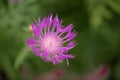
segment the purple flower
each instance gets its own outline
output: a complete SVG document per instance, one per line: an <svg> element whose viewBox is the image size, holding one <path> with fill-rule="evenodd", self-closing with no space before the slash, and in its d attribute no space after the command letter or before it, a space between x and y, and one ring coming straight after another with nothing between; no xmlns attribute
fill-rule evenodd
<svg viewBox="0 0 120 80"><path fill-rule="evenodd" d="M14 3L18 3L20 1L18 0L10 0Z"/></svg>
<svg viewBox="0 0 120 80"><path fill-rule="evenodd" d="M51 16L45 17L44 18L41 22L39 18L35 25L34 23L31 24L33 33L34 33L33 37L28 39L27 42L29 47L33 49L32 50L35 54L36 56L40 56L47 62L53 62L51 63L56 64L62 62L65 58L67 62L67 64L69 64L68 60L69 58L73 58L75 57L71 54L68 54L66 53L76 45L75 41L73 41L73 39L76 35L76 33L72 30L73 28L73 24L69 24L69 25L65 27L62 25L62 21L59 20L57 15L53 20L52 18L52 14Z"/></svg>

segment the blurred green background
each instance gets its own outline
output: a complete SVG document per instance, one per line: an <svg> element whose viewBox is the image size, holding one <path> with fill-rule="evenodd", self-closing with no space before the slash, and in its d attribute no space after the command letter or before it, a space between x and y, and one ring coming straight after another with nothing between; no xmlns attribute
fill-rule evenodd
<svg viewBox="0 0 120 80"><path fill-rule="evenodd" d="M110 66L112 68L111 69L110 73L106 80L120 80L120 0L0 0L0 80L34 80L33 77L38 74L40 73L41 74L47 71L49 71L58 68L62 68L67 71L67 76L63 78L65 79L63 80L69 80L68 76L81 75L91 71L102 65L106 64ZM64 20L63 25L69 25L67 24L72 23L75 25L75 29L78 33L75 39L77 43L76 47L69 51L69 52L77 56L75 58L70 60L70 64L71 65L67 66L65 60L64 62L57 65L52 65L52 63L48 63L44 62L41 58L35 56L31 50L27 47L26 40L29 37L31 37L31 33L28 28L31 23L40 17L41 19L45 16L51 15L49 14L53 14L53 16L58 15L59 19L63 19ZM29 74L23 76L21 73L21 69L24 71L22 68L28 69L28 71L25 71Z"/></svg>

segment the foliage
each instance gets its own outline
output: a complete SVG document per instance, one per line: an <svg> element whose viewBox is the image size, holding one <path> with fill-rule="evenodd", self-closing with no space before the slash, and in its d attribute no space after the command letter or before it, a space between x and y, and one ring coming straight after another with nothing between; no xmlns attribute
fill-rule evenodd
<svg viewBox="0 0 120 80"><path fill-rule="evenodd" d="M41 73L45 71L49 70L55 67L62 67L68 70L69 72L74 73L82 74L88 72L92 70L98 66L103 64L107 64L110 65L112 70L108 79L119 80L120 78L119 73L120 75L120 49L119 51L120 45L120 1L118 0L19 0L15 3L14 0L0 0L0 72L2 69L11 80L17 80L21 78L21 76L19 70L22 65L29 65L29 67L34 74ZM76 39L77 43L78 43L76 47L69 52L76 54L76 58L72 60L70 60L70 66L66 68L65 62L62 63L58 65L54 66L50 63L46 63L40 58L34 56L31 50L30 51L26 45L26 40L28 36L32 34L31 33L28 28L32 21L34 21L39 17L43 18L41 17L52 14L53 14L54 17L57 13L60 18L60 19L64 19L64 25L66 25L69 23L73 23L75 26L75 28L78 33Z"/></svg>

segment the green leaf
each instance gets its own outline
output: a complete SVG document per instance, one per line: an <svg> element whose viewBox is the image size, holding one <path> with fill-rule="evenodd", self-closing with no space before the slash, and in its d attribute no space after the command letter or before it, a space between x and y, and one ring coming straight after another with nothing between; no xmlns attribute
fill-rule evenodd
<svg viewBox="0 0 120 80"><path fill-rule="evenodd" d="M29 50L26 46L24 47L23 48L19 54L18 55L15 61L14 66L15 69L18 69L19 67L24 61L28 55L29 54Z"/></svg>
<svg viewBox="0 0 120 80"><path fill-rule="evenodd" d="M16 80L17 76L17 75L14 69L11 61L9 57L10 56L5 55L1 55L0 59L1 58L0 64L1 63L2 68L5 73L6 75L7 73L7 75L10 79L11 80Z"/></svg>

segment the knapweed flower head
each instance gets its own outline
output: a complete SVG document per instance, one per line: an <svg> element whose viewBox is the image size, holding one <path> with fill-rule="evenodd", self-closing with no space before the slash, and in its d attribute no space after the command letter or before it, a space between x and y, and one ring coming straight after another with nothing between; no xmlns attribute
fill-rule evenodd
<svg viewBox="0 0 120 80"><path fill-rule="evenodd" d="M27 41L28 45L32 50L35 54L36 56L40 56L41 57L47 62L53 62L51 63L56 64L61 62L65 59L67 62L67 64L69 64L68 59L74 58L74 55L70 54L68 54L68 51L73 48L76 44L74 40L73 42L73 38L76 36L76 32L73 31L73 24L69 24L68 26L64 26L62 25L62 21L59 20L57 16L53 18L52 19L52 15L47 17L46 18L45 16L41 22L39 18L35 25L34 23L31 24L33 33L34 33L32 38L29 38Z"/></svg>

